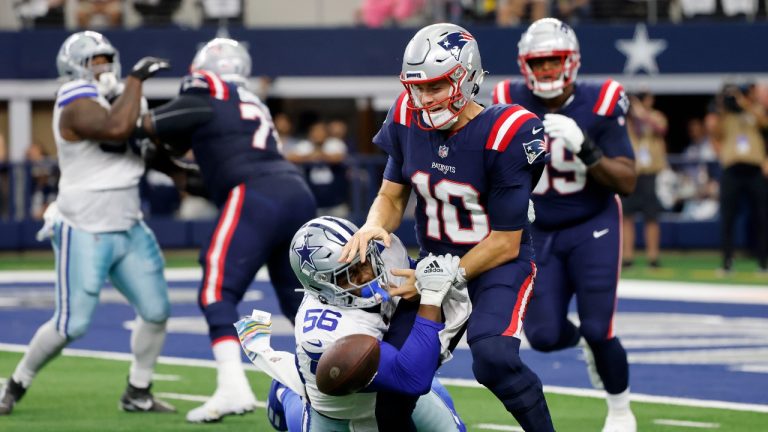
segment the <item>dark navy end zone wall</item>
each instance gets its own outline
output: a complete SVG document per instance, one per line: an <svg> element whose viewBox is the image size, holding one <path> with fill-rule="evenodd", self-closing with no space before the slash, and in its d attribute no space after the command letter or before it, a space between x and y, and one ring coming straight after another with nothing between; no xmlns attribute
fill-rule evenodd
<svg viewBox="0 0 768 432"><path fill-rule="evenodd" d="M765 73L768 69L768 56L756 54L755 48L768 40L768 23L701 23L680 25L583 25L576 28L581 45L583 62L581 72L589 74L622 74L627 58L617 48L617 41L638 40L638 31L645 29L649 41L663 41L664 49L655 57L661 74L697 73ZM231 29L231 37L249 43L254 62L254 74L274 76L383 76L398 75L403 49L416 29L377 29L342 28L338 29L283 29L257 30ZM215 30L142 29L104 32L121 52L124 70L146 54L169 58L174 68L165 76L183 76L199 44L215 36ZM0 79L48 79L56 77L55 58L58 48L69 33L62 30L36 30L16 32L0 32L0 58L14 60L0 62ZM512 75L518 73L515 57L522 28L479 28L470 28L480 44L484 68L494 75Z"/></svg>
<svg viewBox="0 0 768 432"><path fill-rule="evenodd" d="M661 222L662 237L661 244L664 249L717 249L720 244L720 233L719 220L698 222ZM215 227L215 221L181 221L170 219L153 218L146 221L152 229L163 249L197 248L204 244ZM50 247L49 242L37 242L34 235L42 225L42 221L24 221L22 222L0 222L0 250L22 250L45 249ZM406 219L396 233L408 247L416 247L414 231L414 220ZM745 220L740 222L737 228L736 243L738 247L746 247L748 240ZM642 224L638 222L635 236L642 247Z"/></svg>

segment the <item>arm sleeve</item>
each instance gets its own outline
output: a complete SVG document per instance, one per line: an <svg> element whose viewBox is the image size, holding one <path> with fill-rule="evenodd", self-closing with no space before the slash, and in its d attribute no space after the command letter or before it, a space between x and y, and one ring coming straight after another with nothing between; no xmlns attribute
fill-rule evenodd
<svg viewBox="0 0 768 432"><path fill-rule="evenodd" d="M185 134L190 130L195 128L209 121L213 115L213 111L207 98L202 97L198 95L186 94L182 94L171 101L161 106L154 109L150 112L156 135L163 141L170 139L179 134Z"/></svg>
<svg viewBox="0 0 768 432"><path fill-rule="evenodd" d="M538 118L532 118L520 127L508 146L502 152L490 151L492 188L489 192L488 201L488 212L491 229L498 231L512 231L523 229L528 223L527 215L528 203L532 189L540 176L547 159L546 145L541 122Z"/></svg>
<svg viewBox="0 0 768 432"><path fill-rule="evenodd" d="M420 395L425 394L429 391L434 374L437 369L440 350L439 332L443 329L445 325L417 316L413 327L402 349L398 351L395 347L385 342L380 343L380 358L378 370L372 382L364 391L389 391L403 393L410 395Z"/></svg>

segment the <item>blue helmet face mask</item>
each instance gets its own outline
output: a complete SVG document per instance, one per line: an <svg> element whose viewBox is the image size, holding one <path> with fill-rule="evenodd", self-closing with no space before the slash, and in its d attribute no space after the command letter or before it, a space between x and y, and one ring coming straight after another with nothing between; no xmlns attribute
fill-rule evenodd
<svg viewBox="0 0 768 432"><path fill-rule="evenodd" d="M375 306L390 299L387 289L389 283L379 245L371 240L366 251L366 262L361 264L359 256L349 263L338 261L343 247L358 229L354 224L344 219L326 216L314 219L308 222L297 231L291 243L290 258L291 266L302 285L302 291L319 299L322 303L349 308L367 308ZM369 280L361 280L361 274L373 274Z"/></svg>

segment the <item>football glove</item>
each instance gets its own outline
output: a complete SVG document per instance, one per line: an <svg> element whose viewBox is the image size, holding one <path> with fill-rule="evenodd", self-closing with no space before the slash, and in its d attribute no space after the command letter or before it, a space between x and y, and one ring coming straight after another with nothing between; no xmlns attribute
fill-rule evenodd
<svg viewBox="0 0 768 432"><path fill-rule="evenodd" d="M441 306L443 299L455 282L459 271L459 265L460 257L449 254L437 256L431 254L419 262L416 267L416 287L421 296L420 303L426 305Z"/></svg>
<svg viewBox="0 0 768 432"><path fill-rule="evenodd" d="M603 155L602 151L587 137L574 120L566 116L558 114L545 114L544 119L542 122L546 132L551 139L560 139L564 142L565 148L578 157L587 167L591 167L595 165Z"/></svg>
<svg viewBox="0 0 768 432"><path fill-rule="evenodd" d="M144 57L137 62L133 67L129 75L143 81L151 77L161 70L170 69L170 64L167 60L154 57Z"/></svg>

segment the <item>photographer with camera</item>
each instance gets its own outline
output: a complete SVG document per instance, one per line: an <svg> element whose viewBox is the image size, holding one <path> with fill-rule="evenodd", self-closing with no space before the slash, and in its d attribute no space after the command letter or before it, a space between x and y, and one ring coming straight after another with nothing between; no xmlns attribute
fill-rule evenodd
<svg viewBox="0 0 768 432"><path fill-rule="evenodd" d="M753 83L740 85L726 84L717 98L717 120L713 125L712 135L716 145L722 167L720 200L721 216L721 248L723 256L723 273L731 272L733 261L733 231L742 196L747 195L752 206L754 217L753 222L758 262L761 272L768 271L768 263L766 259L766 239L768 215L768 197L767 193L768 161L766 154L765 141L761 132L768 127L768 115L763 107L757 102L757 86Z"/></svg>

